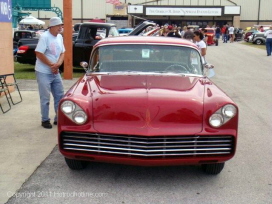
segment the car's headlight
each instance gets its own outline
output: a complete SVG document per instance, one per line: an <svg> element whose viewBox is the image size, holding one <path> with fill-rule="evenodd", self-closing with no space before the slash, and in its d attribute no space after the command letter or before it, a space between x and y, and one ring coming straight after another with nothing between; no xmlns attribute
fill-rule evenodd
<svg viewBox="0 0 272 204"><path fill-rule="evenodd" d="M210 117L209 121L211 126L216 127L220 127L223 123L223 117L219 114L214 114Z"/></svg>
<svg viewBox="0 0 272 204"><path fill-rule="evenodd" d="M81 107L74 102L69 100L65 101L64 100L60 106L61 111L72 121L75 123L80 125L85 123L87 120L87 115Z"/></svg>
<svg viewBox="0 0 272 204"><path fill-rule="evenodd" d="M231 105L225 105L222 109L222 113L227 117L231 118L235 116L237 111L235 106Z"/></svg>
<svg viewBox="0 0 272 204"><path fill-rule="evenodd" d="M231 119L232 118L237 114L237 109L234 105L230 104L227 104L218 110L213 114L211 115L209 119L209 123L212 127L217 128L221 126Z"/></svg>
<svg viewBox="0 0 272 204"><path fill-rule="evenodd" d="M86 122L87 116L85 112L83 111L76 111L73 115L73 121L74 121L78 124L82 124Z"/></svg>
<svg viewBox="0 0 272 204"><path fill-rule="evenodd" d="M61 105L61 109L64 113L68 114L72 113L75 109L75 104L71 101L64 101Z"/></svg>

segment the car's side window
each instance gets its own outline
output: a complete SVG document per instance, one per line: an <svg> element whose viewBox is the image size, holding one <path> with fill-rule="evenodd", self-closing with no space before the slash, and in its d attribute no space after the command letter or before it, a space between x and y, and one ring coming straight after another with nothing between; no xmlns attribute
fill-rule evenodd
<svg viewBox="0 0 272 204"><path fill-rule="evenodd" d="M99 71L99 52L100 51L96 50L93 55L90 62L90 67L91 71L96 72L94 71Z"/></svg>

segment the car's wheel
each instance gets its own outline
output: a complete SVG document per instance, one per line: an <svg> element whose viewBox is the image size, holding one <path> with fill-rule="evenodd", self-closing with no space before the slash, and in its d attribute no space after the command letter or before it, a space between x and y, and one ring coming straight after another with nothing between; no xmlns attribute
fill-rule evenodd
<svg viewBox="0 0 272 204"><path fill-rule="evenodd" d="M202 165L202 169L205 173L210 174L218 174L223 170L224 166L225 163L216 163L212 164L204 164Z"/></svg>
<svg viewBox="0 0 272 204"><path fill-rule="evenodd" d="M258 45L260 45L264 42L262 40L258 39L254 42Z"/></svg>
<svg viewBox="0 0 272 204"><path fill-rule="evenodd" d="M88 162L86 161L77 160L65 158L66 163L70 169L74 170L78 170L86 168L88 164Z"/></svg>

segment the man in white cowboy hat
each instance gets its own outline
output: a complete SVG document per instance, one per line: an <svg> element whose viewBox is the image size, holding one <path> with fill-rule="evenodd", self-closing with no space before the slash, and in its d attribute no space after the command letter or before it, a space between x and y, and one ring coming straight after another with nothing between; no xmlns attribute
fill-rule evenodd
<svg viewBox="0 0 272 204"><path fill-rule="evenodd" d="M60 101L64 94L64 91L61 76L59 72L59 68L62 64L64 59L64 55L65 49L63 43L63 38L60 34L63 28L63 24L62 20L58 17L52 17L49 22L49 29L41 35L39 41L35 50L37 60L36 61L35 69L36 77L38 84L39 93L40 97L41 119L41 125L45 128L49 129L52 128L52 124L50 122L49 112L50 94L52 93L54 100L54 108L56 114L54 118L54 124L57 125L57 113L59 101Z"/></svg>

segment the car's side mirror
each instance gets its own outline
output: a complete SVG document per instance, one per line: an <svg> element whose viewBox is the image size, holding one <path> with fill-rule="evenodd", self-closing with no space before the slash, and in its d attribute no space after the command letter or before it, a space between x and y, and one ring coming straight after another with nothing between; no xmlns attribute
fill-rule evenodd
<svg viewBox="0 0 272 204"><path fill-rule="evenodd" d="M204 67L204 75L208 77L209 78L213 77L215 74L214 69L214 65L210 64L205 64Z"/></svg>
<svg viewBox="0 0 272 204"><path fill-rule="evenodd" d="M87 62L83 61L81 63L80 61L80 66L84 68L85 72L87 72L88 64Z"/></svg>

